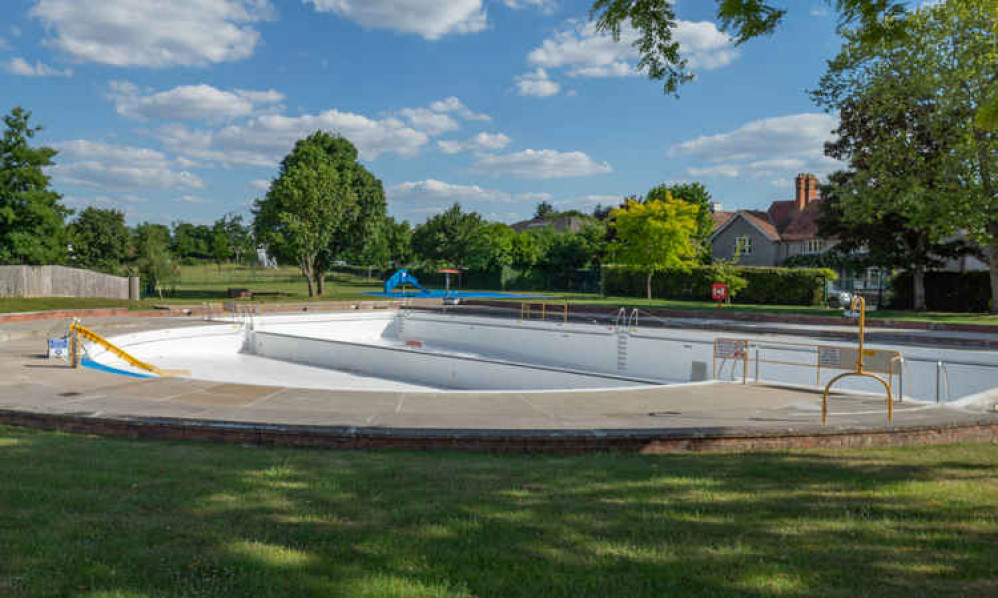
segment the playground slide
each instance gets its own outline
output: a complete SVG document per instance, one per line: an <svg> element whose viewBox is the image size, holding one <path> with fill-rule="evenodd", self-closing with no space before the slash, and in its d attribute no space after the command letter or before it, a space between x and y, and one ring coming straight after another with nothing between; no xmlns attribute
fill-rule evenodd
<svg viewBox="0 0 998 598"><path fill-rule="evenodd" d="M76 333L78 337L92 342L102 346L107 350L135 368L151 372L160 376L166 377L175 376L189 376L190 372L186 370L164 370L140 360L115 345L95 332L78 323L72 323L69 330Z"/></svg>
<svg viewBox="0 0 998 598"><path fill-rule="evenodd" d="M424 293L430 292L420 284L418 280L404 268L397 271L384 282L384 293L389 294L396 288L405 284L419 289Z"/></svg>

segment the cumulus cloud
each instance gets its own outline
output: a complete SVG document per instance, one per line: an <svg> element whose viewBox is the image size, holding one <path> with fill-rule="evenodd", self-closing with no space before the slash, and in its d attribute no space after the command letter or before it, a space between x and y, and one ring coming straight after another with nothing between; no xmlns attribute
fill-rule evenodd
<svg viewBox="0 0 998 598"><path fill-rule="evenodd" d="M822 113L804 113L752 121L730 132L700 136L671 147L666 154L671 157L684 157L703 160L710 165L692 166L686 170L691 176L720 176L729 177L746 176L771 177L784 174L789 171L809 170L820 175L835 169L841 164L837 161L824 156L824 144L834 138L833 130L839 125L837 117Z"/></svg>
<svg viewBox="0 0 998 598"><path fill-rule="evenodd" d="M207 204L212 202L208 199L188 194L186 194L176 199L176 201L193 204Z"/></svg>
<svg viewBox="0 0 998 598"><path fill-rule="evenodd" d="M179 86L169 90L144 94L132 83L125 81L112 81L109 96L115 103L117 113L125 117L143 120L150 118L172 120L222 120L248 116L263 110L279 110L284 107L279 104L286 96L274 90L258 91L237 89L230 91L221 90L207 84Z"/></svg>
<svg viewBox="0 0 998 598"><path fill-rule="evenodd" d="M68 68L60 70L38 61L33 65L19 57L15 57L5 65L5 69L8 73L21 76L38 77L48 77L52 76L65 77L72 77L73 71Z"/></svg>
<svg viewBox="0 0 998 598"><path fill-rule="evenodd" d="M195 129L179 124L165 125L158 130L158 135L169 151L191 158L212 161L228 165L237 164L264 166L274 166L293 146L295 141L318 130L323 130L342 135L354 143L363 159L372 161L384 153L392 153L405 157L414 157L429 140L428 133L413 128L396 118L373 119L362 115L334 110L328 110L318 114L306 114L294 117L279 115L264 115L252 118L243 123L229 125L216 130Z"/></svg>
<svg viewBox="0 0 998 598"><path fill-rule="evenodd" d="M429 135L434 136L446 132L457 130L460 126L456 121L446 114L435 111L427 108L405 108L399 112L409 123L411 127L417 130L426 132Z"/></svg>
<svg viewBox="0 0 998 598"><path fill-rule="evenodd" d="M536 150L528 149L523 151L506 154L485 154L478 157L475 164L476 170L497 175L507 175L521 178L536 179L588 176L612 172L611 166L605 162L596 162L582 151L564 152L548 149Z"/></svg>
<svg viewBox="0 0 998 598"><path fill-rule="evenodd" d="M110 190L137 189L181 189L202 189L204 184L200 177L185 170L177 170L166 155L156 150L84 140L51 143L53 148L60 152L56 165L51 168L52 176L58 183ZM70 159L63 162L63 157Z"/></svg>
<svg viewBox="0 0 998 598"><path fill-rule="evenodd" d="M487 28L487 19L482 0L304 0L319 12L330 12L367 28L391 30L418 35L428 40L435 40L449 34L464 34L477 32Z"/></svg>
<svg viewBox="0 0 998 598"><path fill-rule="evenodd" d="M549 69L563 69L568 76L595 78L634 76L638 74L636 67L639 57L637 49L633 45L640 35L628 24L622 28L620 40L615 42L610 35L597 32L594 24L590 22L581 27L571 28L557 32L528 54L527 62L537 67ZM679 20L673 32L674 40L679 43L682 56L686 59L690 68L696 70L710 70L722 67L733 61L738 55L733 38L718 29L714 23L706 21L694 22Z"/></svg>
<svg viewBox="0 0 998 598"><path fill-rule="evenodd" d="M473 121L482 121L487 122L492 120L489 115L482 113L476 113L463 104L457 97L451 96L445 99L433 102L430 107L434 111L442 113L455 113L463 119Z"/></svg>
<svg viewBox="0 0 998 598"><path fill-rule="evenodd" d="M271 181L264 179L256 179L249 182L251 188L258 191L264 192L268 191L270 187Z"/></svg>
<svg viewBox="0 0 998 598"><path fill-rule="evenodd" d="M493 133L481 132L471 138L464 141L450 140L443 140L436 142L441 151L447 154L453 154L465 151L493 151L502 149L508 146L511 141L509 137L502 133Z"/></svg>
<svg viewBox="0 0 998 598"><path fill-rule="evenodd" d="M121 66L159 67L200 65L241 60L252 55L260 36L252 24L272 18L274 12L267 0L173 0L166 2L123 0L36 0L29 14L43 23L50 34L45 43L66 53L76 60Z"/></svg>
<svg viewBox="0 0 998 598"><path fill-rule="evenodd" d="M535 70L528 72L518 76L515 83L518 95L534 97L545 97L556 95L560 90L560 84L550 79L546 70L540 67Z"/></svg>

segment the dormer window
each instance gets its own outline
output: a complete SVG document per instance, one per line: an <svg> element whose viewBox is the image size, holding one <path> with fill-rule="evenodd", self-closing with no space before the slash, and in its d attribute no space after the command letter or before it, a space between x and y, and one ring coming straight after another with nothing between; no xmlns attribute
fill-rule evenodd
<svg viewBox="0 0 998 598"><path fill-rule="evenodd" d="M736 237L735 249L736 255L752 255L752 242L751 237L747 235Z"/></svg>

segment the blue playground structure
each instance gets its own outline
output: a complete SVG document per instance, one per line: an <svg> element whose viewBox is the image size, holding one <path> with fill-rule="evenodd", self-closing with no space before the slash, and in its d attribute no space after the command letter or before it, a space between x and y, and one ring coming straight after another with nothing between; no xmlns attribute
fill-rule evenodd
<svg viewBox="0 0 998 598"><path fill-rule="evenodd" d="M387 297L452 298L458 299L463 298L501 298L520 297L524 298L539 297L545 297L541 295L483 291L476 292L472 291L430 290L423 287L415 276L410 273L404 268L400 268L384 282L383 292L369 292L368 295ZM398 288L407 286L415 287L419 292L409 292Z"/></svg>
<svg viewBox="0 0 998 598"><path fill-rule="evenodd" d="M384 294L390 296L393 290L404 285L409 285L419 289L425 294L430 294L430 291L425 288L421 285L416 277L409 273L407 269L403 268L398 270L384 282Z"/></svg>

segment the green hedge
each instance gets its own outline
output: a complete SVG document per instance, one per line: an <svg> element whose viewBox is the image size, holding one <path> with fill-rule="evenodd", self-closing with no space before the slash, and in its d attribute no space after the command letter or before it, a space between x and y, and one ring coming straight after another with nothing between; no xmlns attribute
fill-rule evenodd
<svg viewBox="0 0 998 598"><path fill-rule="evenodd" d="M932 311L959 312L988 312L991 296L989 271L951 272L938 272L930 271L925 274L926 309ZM893 285L893 297L891 306L896 309L913 309L913 289L912 276L908 271L895 277Z"/></svg>
<svg viewBox="0 0 998 598"><path fill-rule="evenodd" d="M735 302L742 303L799 305L821 305L825 299L825 283L836 278L834 271L826 269L745 267L736 267L737 274L748 281L748 286L737 295ZM715 280L715 269L711 266L696 266L689 272L672 270L656 273L652 282L653 298L681 300L710 300L710 286ZM604 268L605 294L645 297L645 273L629 267L612 265Z"/></svg>

